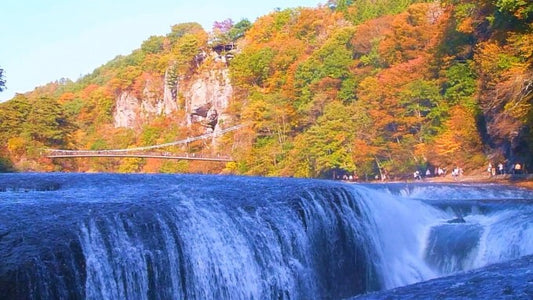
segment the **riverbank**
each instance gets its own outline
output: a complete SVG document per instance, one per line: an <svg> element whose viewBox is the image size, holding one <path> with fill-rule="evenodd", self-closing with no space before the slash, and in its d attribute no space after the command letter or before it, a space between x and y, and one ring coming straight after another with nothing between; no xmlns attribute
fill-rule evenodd
<svg viewBox="0 0 533 300"><path fill-rule="evenodd" d="M480 174L478 175L464 175L454 178L450 175L443 177L426 177L423 181L432 182L456 182L479 183L489 183L508 184L521 187L527 188L533 190L533 174L522 174L518 175L512 174L505 174L501 175L489 176L485 174Z"/></svg>

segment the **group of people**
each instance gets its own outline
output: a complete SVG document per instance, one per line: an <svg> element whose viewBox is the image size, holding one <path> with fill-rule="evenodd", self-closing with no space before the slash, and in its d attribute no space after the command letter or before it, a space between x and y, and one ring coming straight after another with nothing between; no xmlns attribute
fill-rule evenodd
<svg viewBox="0 0 533 300"><path fill-rule="evenodd" d="M462 168L456 167L452 170L452 176L456 181L458 177L463 175L463 171Z"/></svg>
<svg viewBox="0 0 533 300"><path fill-rule="evenodd" d="M518 163L511 164L507 169L505 164L500 162L496 166L489 162L487 170L490 176L500 175L509 173L512 174L526 174L525 165ZM446 168L435 167L433 171L428 167L425 171L415 170L412 175L414 180L422 180L423 178L434 177L439 177L446 176L447 172ZM360 180L355 172L352 174L346 173L346 174L334 176L334 179L347 181L352 182ZM459 180L459 177L463 176L463 169L456 165L451 172L452 178L455 180ZM375 176L375 180L387 181L388 175L386 170L380 170L380 174Z"/></svg>
<svg viewBox="0 0 533 300"><path fill-rule="evenodd" d="M425 170L425 177L438 176L443 176L446 174L446 170L443 168L439 167L435 167L433 174L429 168ZM416 170L413 174L413 178L416 180L421 180L423 174L418 170Z"/></svg>
<svg viewBox="0 0 533 300"><path fill-rule="evenodd" d="M351 175L345 174L343 175L342 180L346 181L350 181L350 182L354 181L358 181L359 178L358 178L357 174L354 173L354 175L349 174Z"/></svg>
<svg viewBox="0 0 533 300"><path fill-rule="evenodd" d="M487 170L490 176L500 175L509 173L512 174L522 174L526 173L525 166L517 162L518 163L511 164L507 169L504 163L499 162L495 167L492 163L489 163ZM429 168L425 171L425 177L438 176L446 176L446 169L439 167L435 167L433 175ZM452 177L456 180L463 175L463 169L457 166L453 169L451 173ZM414 180L421 180L424 175L421 171L417 170L413 174Z"/></svg>
<svg viewBox="0 0 533 300"><path fill-rule="evenodd" d="M495 168L490 161L487 170L488 174L489 172L489 176L492 176L506 174L505 168L504 164L500 162ZM525 171L523 165L517 162L518 163L511 164L509 168L508 169L510 174L523 174Z"/></svg>

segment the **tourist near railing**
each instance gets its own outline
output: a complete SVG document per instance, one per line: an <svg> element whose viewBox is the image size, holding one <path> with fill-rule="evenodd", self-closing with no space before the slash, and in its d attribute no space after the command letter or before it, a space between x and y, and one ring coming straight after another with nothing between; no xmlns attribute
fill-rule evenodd
<svg viewBox="0 0 533 300"><path fill-rule="evenodd" d="M140 147L121 149L95 150L79 150L57 149L46 149L47 153L46 157L53 158L86 157L131 157L152 158L175 159L192 160L215 161L220 161L225 162L234 161L230 156L222 156L218 154L214 156L210 156L196 153L185 153L179 154L168 152L149 152L145 151L148 150L186 144L199 140L220 136L243 127L243 125L237 125L221 130L210 133L184 139L168 143Z"/></svg>

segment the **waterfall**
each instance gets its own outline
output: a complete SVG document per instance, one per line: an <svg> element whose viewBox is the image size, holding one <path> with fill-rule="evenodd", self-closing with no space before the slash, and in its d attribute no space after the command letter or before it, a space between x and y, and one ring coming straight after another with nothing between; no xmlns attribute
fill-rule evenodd
<svg viewBox="0 0 533 300"><path fill-rule="evenodd" d="M178 192L172 195L173 201L158 205L157 209L145 206L127 207L117 214L96 216L81 225L80 240L86 262L87 277L85 289L88 298L122 299L127 298L153 299L184 298L207 299L340 298L379 288L379 282L375 275L376 271L371 262L373 251L368 245L370 240L362 221L363 217L352 194L338 187L318 189L308 188L302 194L289 195L288 199L267 202L248 199L246 205L237 205L233 203L200 196L191 197L189 193Z"/></svg>
<svg viewBox="0 0 533 300"><path fill-rule="evenodd" d="M438 224L440 220L446 219L446 214L422 202L399 198L386 193L378 193L373 190L367 190L357 187L358 192L362 195L362 205L368 214L368 231L378 255L376 261L379 270L379 274L384 284L384 288L388 289L430 279L435 277L439 274L430 269L424 260L424 253L431 226Z"/></svg>
<svg viewBox="0 0 533 300"><path fill-rule="evenodd" d="M397 199L399 194L403 196L402 205L409 203L413 199L417 199L415 206L424 203L433 207L433 216L425 226L426 230L423 241L423 262L433 270L436 276L441 276L482 267L488 265L514 259L533 254L533 207L531 203L533 194L530 190L518 189L509 186L487 185L455 185L429 185L413 186L409 189L400 185L384 187L386 191ZM419 209L416 217L421 217L430 211ZM408 224L408 220L401 223Z"/></svg>
<svg viewBox="0 0 533 300"><path fill-rule="evenodd" d="M532 207L519 199L530 199L531 193L488 187L489 195L477 187L440 186L352 185L325 181L271 178L207 176L83 174L17 174L9 177L0 176L0 277L0 294L9 299L71 298L77 299L341 299L368 292L401 286L526 255L533 253ZM480 195L493 199L505 199L506 203L478 202Z"/></svg>

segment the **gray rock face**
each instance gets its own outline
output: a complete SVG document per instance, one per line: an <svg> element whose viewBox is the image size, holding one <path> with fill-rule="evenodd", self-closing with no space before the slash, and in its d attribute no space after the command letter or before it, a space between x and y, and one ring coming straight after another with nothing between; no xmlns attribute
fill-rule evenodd
<svg viewBox="0 0 533 300"><path fill-rule="evenodd" d="M140 101L134 96L127 92L122 92L119 96L116 101L116 107L113 115L115 127L121 127L134 128L139 119L138 115L141 105Z"/></svg>
<svg viewBox="0 0 533 300"><path fill-rule="evenodd" d="M224 113L233 95L233 88L230 81L228 68L226 64L216 63L209 69L194 75L190 78L180 80L178 83L170 85L167 73L163 78L147 80L141 96L136 95L129 91L123 91L116 99L115 110L113 114L115 127L137 128L147 123L153 118L160 115L169 115L183 108L188 116L188 125L199 121L207 127L214 128L220 119L228 118ZM197 113L204 108L207 108L204 113Z"/></svg>
<svg viewBox="0 0 533 300"><path fill-rule="evenodd" d="M226 66L220 69L211 70L199 76L192 83L189 89L184 92L186 103L186 111L192 116L202 117L200 118L190 118L191 122L197 121L211 123L213 122L213 111L216 112L217 119L226 119L225 115L220 115L219 113L224 111L229 105L229 103L233 94L233 89L229 77L229 71ZM207 114L196 114L195 111L206 109L207 108L206 112L211 111L209 121Z"/></svg>

